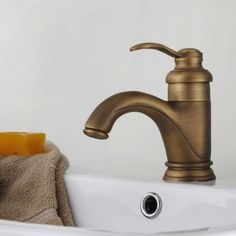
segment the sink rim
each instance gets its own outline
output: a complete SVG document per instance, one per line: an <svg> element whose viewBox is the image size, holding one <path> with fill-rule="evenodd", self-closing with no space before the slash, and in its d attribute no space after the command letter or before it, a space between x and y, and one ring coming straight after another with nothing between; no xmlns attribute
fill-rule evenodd
<svg viewBox="0 0 236 236"><path fill-rule="evenodd" d="M151 233L141 233L119 232L102 230L98 230L86 228L70 227L52 225L28 223L11 221L7 220L0 220L0 233L4 233L7 232L9 236L11 235L28 236L34 235L37 236L39 235L44 236L48 236L49 234L52 236L75 236L79 235L84 236L103 236L101 235L108 236L137 236L164 235L162 234L174 236L185 235L201 235L199 236L206 235L225 235L225 233L236 233L236 224L232 225L232 224L222 226L218 226L206 228L198 228L190 230L170 231ZM22 229L22 234L20 233Z"/></svg>

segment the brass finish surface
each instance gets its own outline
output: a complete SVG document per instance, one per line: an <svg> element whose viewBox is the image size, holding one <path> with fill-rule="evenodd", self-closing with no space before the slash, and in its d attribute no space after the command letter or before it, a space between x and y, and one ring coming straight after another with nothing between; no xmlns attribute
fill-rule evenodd
<svg viewBox="0 0 236 236"><path fill-rule="evenodd" d="M213 80L210 73L202 67L202 53L196 49L182 49L177 52L160 44L150 43L134 45L130 50L132 51L144 48L147 49L155 49L163 52L175 58L176 68L167 75L168 89L168 102L152 95L136 91L124 92L113 95L101 103L93 112L90 116L85 125L84 133L89 136L99 139L106 139L116 120L121 116L130 112L140 112L146 115L154 121L159 129L162 136L166 151L168 161L166 163L167 169L164 176L164 180L173 181L205 181L215 179L214 171L211 169L212 161L210 160L211 152L211 114L210 91L209 82Z"/></svg>
<svg viewBox="0 0 236 236"><path fill-rule="evenodd" d="M168 85L168 100L171 101L210 101L210 87L209 83L174 83Z"/></svg>
<svg viewBox="0 0 236 236"><path fill-rule="evenodd" d="M179 53L161 44L155 43L141 43L143 44L138 44L131 47L130 50L131 51L133 51L143 49L153 49L158 50L172 57L173 57L177 58L182 56L181 53Z"/></svg>

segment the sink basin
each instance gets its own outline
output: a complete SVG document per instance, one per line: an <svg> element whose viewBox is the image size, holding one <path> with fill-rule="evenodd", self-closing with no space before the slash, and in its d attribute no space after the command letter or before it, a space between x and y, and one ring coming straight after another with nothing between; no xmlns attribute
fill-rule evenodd
<svg viewBox="0 0 236 236"><path fill-rule="evenodd" d="M8 236L13 235L51 235L65 235L98 236L102 235L107 236L160 235L164 234L171 235L236 235L236 184L231 186L224 184L224 181L210 182L199 184L166 183L161 180L139 180L114 177L97 176L82 174L67 174L65 178L72 210L77 227L68 227L41 225L21 223L0 220L0 235ZM148 218L143 215L140 206L144 195L151 192L158 194L162 202L162 208L159 215L154 218Z"/></svg>
<svg viewBox="0 0 236 236"><path fill-rule="evenodd" d="M208 232L210 228L229 225L236 225L236 189L231 188L221 187L213 182L208 182L203 185L197 184L166 183L161 180L158 182L134 181L116 178L94 177L85 175L80 177L71 175L66 177L67 186L71 190L70 199L71 205L76 223L79 227L96 229L97 230L107 230L116 232L137 233L142 233L146 234L182 231L195 231ZM142 213L140 209L140 204L144 195L150 192L155 192L162 198L162 208L161 212L156 218L150 219L146 218Z"/></svg>

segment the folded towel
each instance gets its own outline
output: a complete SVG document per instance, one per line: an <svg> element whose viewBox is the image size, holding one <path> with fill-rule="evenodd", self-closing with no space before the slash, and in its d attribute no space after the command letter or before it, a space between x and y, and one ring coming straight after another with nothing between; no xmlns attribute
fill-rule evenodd
<svg viewBox="0 0 236 236"><path fill-rule="evenodd" d="M53 144L47 141L46 146L46 152L43 154L39 154L28 157L11 156L9 157L0 157L0 219L34 223L49 224L70 226L74 225L72 216L68 201L66 189L64 181L64 173L69 165L68 161L64 155L60 153L59 149Z"/></svg>

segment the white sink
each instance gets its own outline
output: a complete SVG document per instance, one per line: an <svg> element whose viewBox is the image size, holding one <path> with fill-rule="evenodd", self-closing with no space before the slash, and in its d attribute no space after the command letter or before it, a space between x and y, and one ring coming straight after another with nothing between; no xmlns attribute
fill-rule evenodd
<svg viewBox="0 0 236 236"><path fill-rule="evenodd" d="M208 182L209 185L170 183L166 183L162 181L158 183L153 182L131 181L115 178L109 178L101 177L68 175L66 178L67 185L70 193L70 201L76 223L79 227L96 229L97 230L107 230L117 232L152 234L155 233L163 233L181 231L192 231L191 233L197 230L202 233L208 233L210 228L231 225L236 225L236 188L222 188L216 185L212 182ZM144 216L140 209L140 204L144 195L150 192L155 192L161 197L163 206L160 215L153 219L149 219Z"/></svg>
<svg viewBox="0 0 236 236"><path fill-rule="evenodd" d="M194 184L166 183L159 179L159 181L147 181L129 180L120 178L69 174L65 178L72 210L77 227L70 227L52 226L29 224L6 221L0 221L0 235L22 235L26 236L30 235L57 236L63 235L98 236L102 235L107 236L160 235L164 234L173 235L236 235L236 185L229 187L223 184L210 182L202 184ZM149 192L153 192L159 195L162 200L162 209L159 215L155 218L150 219L145 217L141 212L140 205L144 195Z"/></svg>

